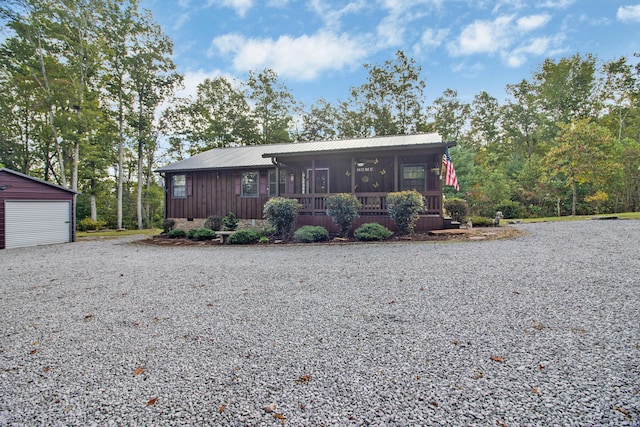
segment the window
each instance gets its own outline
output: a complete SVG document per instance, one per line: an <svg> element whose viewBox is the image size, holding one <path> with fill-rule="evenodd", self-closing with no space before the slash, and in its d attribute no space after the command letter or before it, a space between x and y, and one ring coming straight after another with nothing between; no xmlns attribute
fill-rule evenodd
<svg viewBox="0 0 640 427"><path fill-rule="evenodd" d="M241 179L241 197L258 197L259 185L259 174L256 170L251 172L242 172Z"/></svg>
<svg viewBox="0 0 640 427"><path fill-rule="evenodd" d="M279 171L280 177L279 175L279 180L276 180L276 171L277 170L273 169L269 171L268 179L269 181L269 196L281 195L286 193L286 179L287 175L286 171L282 170Z"/></svg>
<svg viewBox="0 0 640 427"><path fill-rule="evenodd" d="M402 165L402 190L407 190L426 191L427 186L426 183L426 179L427 175L426 170L426 164L410 164L408 165Z"/></svg>
<svg viewBox="0 0 640 427"><path fill-rule="evenodd" d="M172 175L172 198L187 198L187 182L186 175L181 174L179 175Z"/></svg>

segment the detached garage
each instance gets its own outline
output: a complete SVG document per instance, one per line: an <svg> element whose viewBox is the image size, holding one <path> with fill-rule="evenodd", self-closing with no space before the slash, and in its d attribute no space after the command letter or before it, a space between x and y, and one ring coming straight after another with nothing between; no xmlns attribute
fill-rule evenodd
<svg viewBox="0 0 640 427"><path fill-rule="evenodd" d="M49 244L65 243L75 241L75 197L78 193L72 190L31 177L15 171L0 167L0 249Z"/></svg>

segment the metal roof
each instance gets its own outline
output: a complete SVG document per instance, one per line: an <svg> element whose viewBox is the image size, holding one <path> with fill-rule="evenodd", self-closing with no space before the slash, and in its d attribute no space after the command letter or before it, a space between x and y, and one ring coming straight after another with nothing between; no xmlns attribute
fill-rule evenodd
<svg viewBox="0 0 640 427"><path fill-rule="evenodd" d="M82 194L79 192L63 186L59 185L40 179L18 172L8 168L0 167L0 172L4 172L30 180L36 182L43 184L62 190L72 193L77 194Z"/></svg>
<svg viewBox="0 0 640 427"><path fill-rule="evenodd" d="M401 135L366 138L335 140L280 144L220 148L212 149L184 160L161 167L156 172L169 172L195 170L264 167L273 166L271 158L291 155L362 151L372 149L395 149L429 145L442 145L442 139L438 133L425 133L423 134Z"/></svg>

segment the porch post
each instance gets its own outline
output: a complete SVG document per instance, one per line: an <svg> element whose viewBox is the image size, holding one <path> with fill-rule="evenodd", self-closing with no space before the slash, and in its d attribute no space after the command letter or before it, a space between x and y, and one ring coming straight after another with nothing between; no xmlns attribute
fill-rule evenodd
<svg viewBox="0 0 640 427"><path fill-rule="evenodd" d="M398 154L394 155L394 192L398 192L399 190L399 179L400 173L399 169Z"/></svg>
<svg viewBox="0 0 640 427"><path fill-rule="evenodd" d="M356 178L356 172L355 159L353 156L351 159L351 177L350 175L351 181L351 192L355 194Z"/></svg>
<svg viewBox="0 0 640 427"><path fill-rule="evenodd" d="M280 169L279 165L276 165L275 172L275 197L280 197L279 183L280 175Z"/></svg>
<svg viewBox="0 0 640 427"><path fill-rule="evenodd" d="M316 177L315 170L315 159L312 159L311 172L311 176L309 180L310 183L309 194L315 194L315 190L316 186L315 181Z"/></svg>

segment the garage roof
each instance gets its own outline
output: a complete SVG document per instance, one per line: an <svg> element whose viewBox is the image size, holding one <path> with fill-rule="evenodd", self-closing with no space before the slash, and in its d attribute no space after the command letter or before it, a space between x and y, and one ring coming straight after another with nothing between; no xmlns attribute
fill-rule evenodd
<svg viewBox="0 0 640 427"><path fill-rule="evenodd" d="M248 146L212 149L184 160L159 168L155 172L172 172L193 170L262 167L273 166L271 158L307 154L311 155L315 154L387 149L414 148L420 146L433 146L444 145L441 136L437 133L423 133L421 134L386 136L366 138L320 141L297 143Z"/></svg>
<svg viewBox="0 0 640 427"><path fill-rule="evenodd" d="M75 191L66 187L55 184L36 178L30 176L13 170L2 167L0 168L0 172L6 172L14 175L20 177L24 178L43 184L62 190L70 192L76 194L81 194L77 191ZM2 182L0 182L0 186L2 186Z"/></svg>

